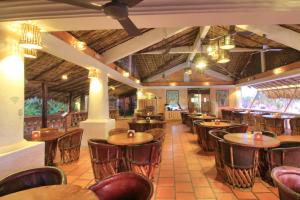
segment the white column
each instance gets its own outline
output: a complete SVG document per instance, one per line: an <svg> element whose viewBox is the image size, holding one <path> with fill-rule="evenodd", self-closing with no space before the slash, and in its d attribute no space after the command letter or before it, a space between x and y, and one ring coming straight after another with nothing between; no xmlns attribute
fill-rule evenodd
<svg viewBox="0 0 300 200"><path fill-rule="evenodd" d="M12 173L29 168L44 166L44 143L28 142L23 139L24 113L24 64L23 53L18 44L19 37L16 33L16 31L11 31L6 27L0 25L0 164L0 179L5 176Z"/></svg>
<svg viewBox="0 0 300 200"><path fill-rule="evenodd" d="M80 123L80 127L84 129L84 132L82 140L82 145L87 147L87 140L93 138L103 139L107 139L109 130L115 128L115 120L109 118L109 109L108 86L108 78L107 74L102 72L98 71L98 78L91 78L90 81L89 95L88 116L87 120Z"/></svg>

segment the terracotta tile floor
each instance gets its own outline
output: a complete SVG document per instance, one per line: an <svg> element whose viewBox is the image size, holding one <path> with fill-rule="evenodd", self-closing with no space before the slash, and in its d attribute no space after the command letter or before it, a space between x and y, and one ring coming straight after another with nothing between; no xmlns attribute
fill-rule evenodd
<svg viewBox="0 0 300 200"><path fill-rule="evenodd" d="M214 157L212 153L204 153L196 142L196 136L188 132L189 129L179 122L169 122L166 127L167 131L167 135L163 149L162 162L159 168L157 169L154 184L155 192L152 200L201 200L205 199L234 200L241 199L278 200L278 194L277 189L270 186L258 178L253 188L244 190L240 189L234 189L220 180L216 175ZM79 185L83 187L87 187L94 183L92 169L90 163L89 153L87 149L82 149L80 160L74 164L59 166L67 173L68 183ZM126 126L125 120L117 123L117 127Z"/></svg>

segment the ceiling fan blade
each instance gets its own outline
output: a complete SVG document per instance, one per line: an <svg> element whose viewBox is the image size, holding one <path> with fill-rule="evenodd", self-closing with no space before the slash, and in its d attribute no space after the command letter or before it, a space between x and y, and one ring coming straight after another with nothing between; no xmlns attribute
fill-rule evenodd
<svg viewBox="0 0 300 200"><path fill-rule="evenodd" d="M120 0L118 1L125 4L129 7L133 7L139 3L143 1L144 0Z"/></svg>
<svg viewBox="0 0 300 200"><path fill-rule="evenodd" d="M101 10L103 9L102 6L99 5L99 6L88 2L84 0L47 0L49 1L63 3L71 5L80 7L90 9L97 10Z"/></svg>
<svg viewBox="0 0 300 200"><path fill-rule="evenodd" d="M129 36L135 37L136 36L141 35L140 31L131 20L127 17L127 18L120 20L118 20L119 22L126 31L127 32Z"/></svg>
<svg viewBox="0 0 300 200"><path fill-rule="evenodd" d="M274 51L279 52L277 51L282 51L282 49L276 49L270 48L272 49L268 49L268 51Z"/></svg>

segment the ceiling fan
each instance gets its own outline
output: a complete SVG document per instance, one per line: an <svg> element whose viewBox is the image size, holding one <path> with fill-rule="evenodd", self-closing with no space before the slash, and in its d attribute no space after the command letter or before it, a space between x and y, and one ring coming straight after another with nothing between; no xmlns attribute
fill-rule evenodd
<svg viewBox="0 0 300 200"><path fill-rule="evenodd" d="M113 0L103 5L99 5L95 3L91 3L85 0L48 0L50 1L63 3L71 5L94 10L103 11L108 16L112 18L117 20L126 31L128 35L134 37L140 35L141 33L140 31L130 19L128 16L128 7L133 7L139 3L144 0Z"/></svg>
<svg viewBox="0 0 300 200"><path fill-rule="evenodd" d="M264 43L263 45L262 43L262 50L260 51L265 52L273 51L276 52L280 51L283 49L275 48L270 48L268 44ZM266 40L267 39L266 34L263 34L263 36Z"/></svg>

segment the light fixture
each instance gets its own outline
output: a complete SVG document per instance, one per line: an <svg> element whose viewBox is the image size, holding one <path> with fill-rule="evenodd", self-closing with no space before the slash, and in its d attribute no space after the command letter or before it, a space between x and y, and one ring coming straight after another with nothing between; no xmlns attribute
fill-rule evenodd
<svg viewBox="0 0 300 200"><path fill-rule="evenodd" d="M73 43L73 47L81 51L85 50L87 48L87 44L84 42L80 41L76 41Z"/></svg>
<svg viewBox="0 0 300 200"><path fill-rule="evenodd" d="M185 68L184 71L185 74L190 75L192 74L192 70L189 66L188 68Z"/></svg>
<svg viewBox="0 0 300 200"><path fill-rule="evenodd" d="M68 75L67 74L63 74L61 77L62 80L68 80Z"/></svg>
<svg viewBox="0 0 300 200"><path fill-rule="evenodd" d="M199 58L196 64L196 68L200 70L202 70L206 68L207 67L207 63L206 59L201 56L200 59Z"/></svg>
<svg viewBox="0 0 300 200"><path fill-rule="evenodd" d="M135 82L138 84L140 83L140 80L138 79L137 78Z"/></svg>
<svg viewBox="0 0 300 200"><path fill-rule="evenodd" d="M92 69L89 69L88 78L93 79L97 79L98 77L98 70L94 68L90 68Z"/></svg>
<svg viewBox="0 0 300 200"><path fill-rule="evenodd" d="M110 89L114 91L116 88L113 86L111 86Z"/></svg>
<svg viewBox="0 0 300 200"><path fill-rule="evenodd" d="M221 49L220 49L219 53L219 57L217 61L217 62L222 64L225 63L229 62L230 60L228 51Z"/></svg>
<svg viewBox="0 0 300 200"><path fill-rule="evenodd" d="M227 35L223 37L222 38L220 41L220 48L223 49L227 50L235 48L234 40L232 35L230 34L228 35Z"/></svg>
<svg viewBox="0 0 300 200"><path fill-rule="evenodd" d="M35 49L31 49L25 48L24 51L24 57L29 58L37 58L37 50Z"/></svg>
<svg viewBox="0 0 300 200"><path fill-rule="evenodd" d="M174 82L172 82L168 85L172 86L176 86L176 83Z"/></svg>
<svg viewBox="0 0 300 200"><path fill-rule="evenodd" d="M21 27L21 38L19 42L20 47L30 49L42 49L41 40L41 35L40 28L34 25L23 23Z"/></svg>
<svg viewBox="0 0 300 200"><path fill-rule="evenodd" d="M125 72L124 70L123 75L125 77L129 77L130 73L129 75L129 72Z"/></svg>

